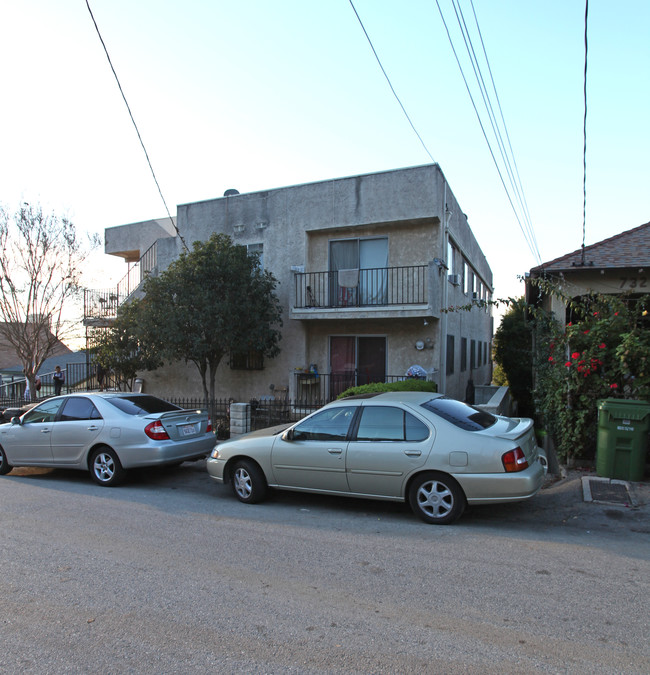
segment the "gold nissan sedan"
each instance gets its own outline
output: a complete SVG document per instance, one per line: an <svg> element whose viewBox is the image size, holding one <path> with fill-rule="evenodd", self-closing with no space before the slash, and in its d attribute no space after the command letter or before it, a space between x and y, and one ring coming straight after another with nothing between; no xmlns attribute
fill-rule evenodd
<svg viewBox="0 0 650 675"><path fill-rule="evenodd" d="M257 431L217 445L206 462L209 475L220 483L230 483L236 497L244 503L255 503L265 499L269 488L352 497L408 502L416 515L429 524L449 524L458 519L467 505L511 502L531 498L542 487L547 468L546 456L537 445L532 419L497 416L438 394L414 392L392 392L342 399L329 404L296 423Z"/></svg>

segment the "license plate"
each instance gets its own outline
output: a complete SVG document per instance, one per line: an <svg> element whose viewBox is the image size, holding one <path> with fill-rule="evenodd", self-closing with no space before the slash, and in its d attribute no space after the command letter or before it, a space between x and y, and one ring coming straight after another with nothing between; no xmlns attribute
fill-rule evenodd
<svg viewBox="0 0 650 675"><path fill-rule="evenodd" d="M184 436L191 435L195 434L196 432L195 426L192 424L188 424L180 427L181 434Z"/></svg>

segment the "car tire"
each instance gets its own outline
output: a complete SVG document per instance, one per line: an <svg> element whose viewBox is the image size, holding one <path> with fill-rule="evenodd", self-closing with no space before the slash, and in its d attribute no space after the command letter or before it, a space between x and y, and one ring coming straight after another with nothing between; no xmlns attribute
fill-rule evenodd
<svg viewBox="0 0 650 675"><path fill-rule="evenodd" d="M110 448L105 446L95 450L91 457L89 466L92 479L99 485L107 487L112 487L120 484L123 480L125 476L125 472L116 453Z"/></svg>
<svg viewBox="0 0 650 675"><path fill-rule="evenodd" d="M264 474L257 464L244 460L240 460L234 466L230 474L230 480L233 491L237 499L244 503L252 504L260 502L266 497L268 489L267 483Z"/></svg>
<svg viewBox="0 0 650 675"><path fill-rule="evenodd" d="M466 502L464 493L458 483L452 477L439 473L425 473L416 477L410 485L408 495L411 508L418 517L427 523L443 525L452 523L460 517L464 511Z"/></svg>
<svg viewBox="0 0 650 675"><path fill-rule="evenodd" d="M13 467L9 463L6 456L4 449L0 446L0 475L4 475L10 472Z"/></svg>

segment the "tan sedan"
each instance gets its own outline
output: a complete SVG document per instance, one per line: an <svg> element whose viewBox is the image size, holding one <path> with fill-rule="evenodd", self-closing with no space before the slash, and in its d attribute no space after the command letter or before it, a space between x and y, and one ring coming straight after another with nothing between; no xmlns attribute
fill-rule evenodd
<svg viewBox="0 0 650 675"><path fill-rule="evenodd" d="M547 468L546 457L536 443L532 420L495 416L458 401L435 394L415 392L395 392L345 399L331 403L293 425L269 428L217 445L207 460L209 476L222 483L230 483L237 498L244 503L257 503L266 497L269 488L407 502L419 517L429 523L448 524L460 517L467 504L501 503L529 499L541 488Z"/></svg>

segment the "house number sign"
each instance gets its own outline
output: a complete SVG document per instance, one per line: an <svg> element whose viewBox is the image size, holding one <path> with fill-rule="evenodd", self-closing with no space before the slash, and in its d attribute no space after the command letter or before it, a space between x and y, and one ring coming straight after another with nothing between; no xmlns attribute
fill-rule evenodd
<svg viewBox="0 0 650 675"><path fill-rule="evenodd" d="M628 277L620 278L621 283L620 285L620 289L629 289L644 288L648 288L647 277L644 276L640 277Z"/></svg>

